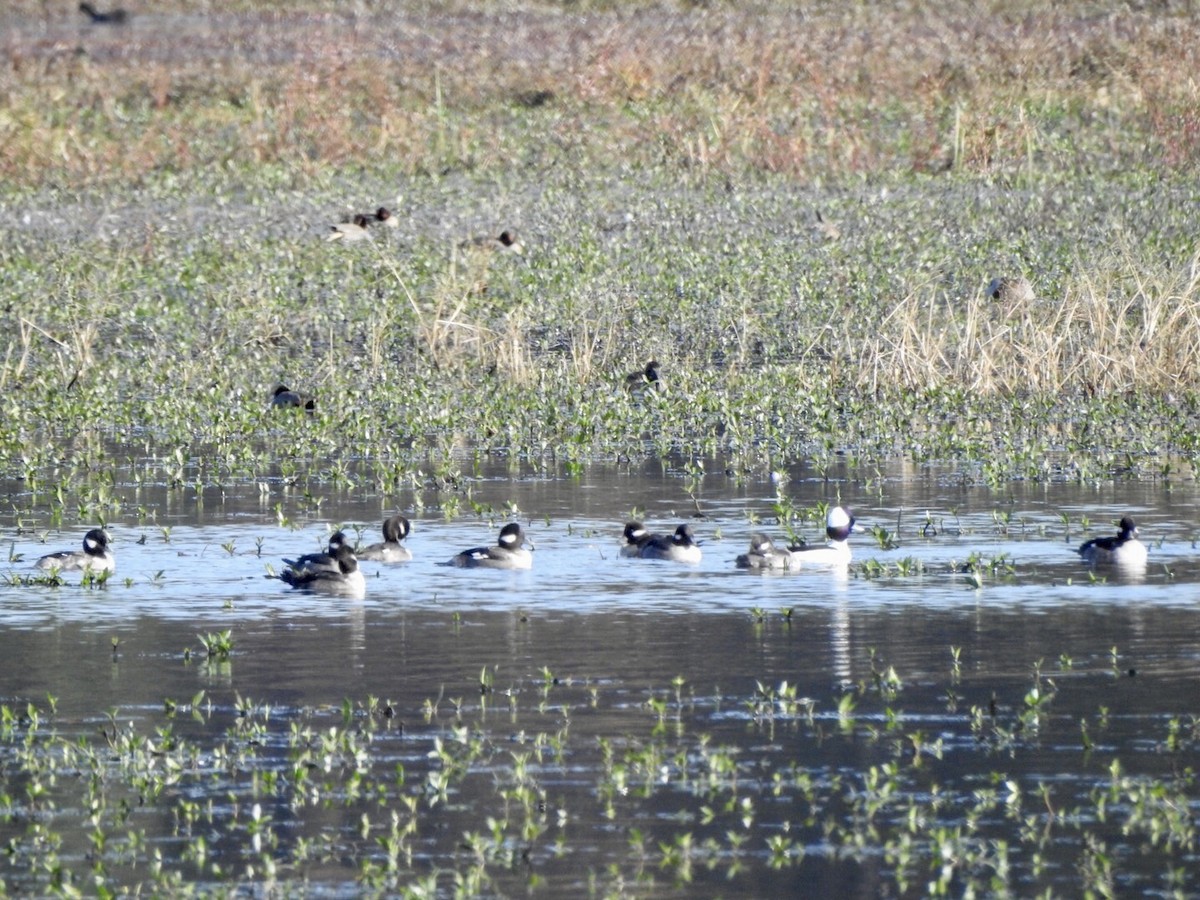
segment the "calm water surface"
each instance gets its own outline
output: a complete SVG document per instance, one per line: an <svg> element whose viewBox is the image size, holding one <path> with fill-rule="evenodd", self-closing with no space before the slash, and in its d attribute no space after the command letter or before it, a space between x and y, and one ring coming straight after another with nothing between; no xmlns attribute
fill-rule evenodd
<svg viewBox="0 0 1200 900"><path fill-rule="evenodd" d="M270 882L327 894L453 886L452 872L476 893L762 896L784 890L827 896L909 895L941 878L952 893L973 885L1017 895L1078 892L1082 871L1123 891L1200 892L1192 822L1199 810L1193 776L1199 670L1195 484L1016 485L996 494L953 469L897 467L865 477L795 471L783 490L798 509L841 498L863 524L893 531L901 546L884 551L870 534L857 535L851 571L754 575L733 568L753 529L784 537L774 519L775 483L707 474L692 499L682 474L659 466L591 467L575 479L505 468L475 480L470 499L497 512L446 519L435 492L397 497L395 506L334 493L313 516L281 485L192 492L128 488L127 509L154 509L155 522L111 518L118 574L103 587L0 586L0 703L42 712L36 727L8 731L3 746L9 816L0 819L0 839L17 848L0 866L9 891L47 890L43 829L55 832L57 877L85 885L99 864L116 884ZM414 522L410 564L363 564L369 587L364 601L305 596L266 576L284 557L321 548L334 524L360 525L363 544L378 540L379 520L397 507ZM95 825L69 776L31 795L32 775L15 760L31 733L100 747L111 784ZM1093 576L1072 551L1125 513L1135 515L1152 552L1143 577ZM703 563L691 566L619 558L621 526L635 507L655 531L691 520L704 545ZM436 565L463 548L492 542L514 503L536 547L532 572L465 571ZM6 527L10 576L31 575L38 554L78 545L89 522L45 532ZM139 756L118 734L163 741L145 764L168 782L152 791L130 774ZM197 636L230 630L229 660L206 659ZM998 561L977 588L959 568L974 556ZM1182 817L1175 839L1156 833L1150 807ZM1147 783L1179 792L1152 802L1137 792ZM406 832L388 852L393 817ZM808 521L798 528L812 542L822 530ZM94 828L114 834L97 853ZM331 733L344 745L318 752ZM278 524L277 502L293 527Z"/></svg>

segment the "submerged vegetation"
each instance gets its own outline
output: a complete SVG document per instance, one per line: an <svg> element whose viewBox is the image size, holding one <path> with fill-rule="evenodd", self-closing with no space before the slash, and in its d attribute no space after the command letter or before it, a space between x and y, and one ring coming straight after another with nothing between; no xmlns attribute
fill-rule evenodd
<svg viewBox="0 0 1200 900"><path fill-rule="evenodd" d="M509 682L485 665L476 695L347 699L335 708L289 707L235 695L224 705L202 690L186 701L164 698L160 710L112 710L91 730L56 713L56 699L0 707L6 881L15 893L207 892L217 885L259 881L289 893L310 885L411 897L488 895L526 890L605 896L651 896L706 884L741 895L768 876L774 885L799 885L836 860L879 889L894 894L1030 896L1079 888L1096 898L1148 892L1182 897L1195 891L1195 773L1185 764L1200 738L1198 722L1110 709L1122 672L1117 649L1088 669L1063 656L1052 674L1036 662L1024 677L962 672L962 648L953 648L944 672L916 681L870 654L867 678L805 697L794 683L759 680L748 695L712 691L682 678L639 692L631 685L543 672ZM765 642L787 642L790 616L743 626L773 633ZM1051 778L1066 757L1082 760L1080 778ZM1130 774L1152 756L1158 775ZM593 868L597 847L609 862Z"/></svg>

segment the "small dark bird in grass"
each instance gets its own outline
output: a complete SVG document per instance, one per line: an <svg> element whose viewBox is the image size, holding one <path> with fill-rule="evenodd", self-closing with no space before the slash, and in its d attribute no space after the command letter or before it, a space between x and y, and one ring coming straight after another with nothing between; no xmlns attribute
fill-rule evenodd
<svg viewBox="0 0 1200 900"><path fill-rule="evenodd" d="M486 235L474 237L462 242L460 248L466 250L472 250L482 253L494 252L499 253L523 254L524 248L515 229L508 228L502 231L497 235Z"/></svg>
<svg viewBox="0 0 1200 900"><path fill-rule="evenodd" d="M106 25L121 25L127 23L129 16L126 10L119 8L106 12L98 11L91 3L83 2L79 6L80 11L87 15L93 24Z"/></svg>
<svg viewBox="0 0 1200 900"><path fill-rule="evenodd" d="M631 373L625 377L625 386L631 393L640 394L647 390L659 389L662 385L661 368L659 363L655 360L650 360L641 371Z"/></svg>
<svg viewBox="0 0 1200 900"><path fill-rule="evenodd" d="M315 400L298 392L291 390L287 386L280 384L273 391L271 402L272 409L303 409L311 415L315 411Z"/></svg>

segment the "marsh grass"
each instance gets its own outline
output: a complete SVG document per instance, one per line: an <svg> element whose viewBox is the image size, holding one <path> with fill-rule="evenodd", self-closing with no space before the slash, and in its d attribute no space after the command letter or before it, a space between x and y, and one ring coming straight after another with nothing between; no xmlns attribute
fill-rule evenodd
<svg viewBox="0 0 1200 900"><path fill-rule="evenodd" d="M1157 13L1127 10L1099 17L1083 2L1036 10L1015 2L981 10L972 4L948 3L932 18L901 7L759 4L745 9L593 4L585 16L534 7L427 5L418 23L385 6L329 16L321 4L271 11L251 2L199 16L165 3L124 30L81 30L71 9L59 16L31 10L43 29L10 29L3 46L10 63L3 75L10 121L0 175L15 184L124 182L154 171L185 172L197 166L281 167L310 179L324 168L387 158L408 173L436 173L450 167L503 169L514 150L540 162L565 149L582 165L611 159L726 174L755 171L794 178L848 177L898 168L916 172L1027 173L1117 149L1122 158L1187 168L1197 163L1195 100L1197 22L1185 9ZM534 126L548 134L545 148L533 146L519 136ZM238 52L218 54L236 34Z"/></svg>
<svg viewBox="0 0 1200 900"><path fill-rule="evenodd" d="M1117 471L1106 450L1130 437L1190 458L1197 453L1195 177L1187 121L1195 22L1188 14L1092 16L1085 5L1042 11L1001 4L985 13L953 4L934 22L905 11L764 5L751 9L589 4L587 14L433 4L419 25L386 7L328 16L316 5L279 13L249 3L199 17L167 4L120 32L87 30L37 9L39 26L4 31L3 172L9 225L0 253L3 268L0 455L19 476L54 483L62 510L109 450L136 434L160 469L141 475L179 486L223 478L380 486L430 476L449 484L464 454L502 453L549 461L647 455L726 456L743 472L843 454L977 459L987 481ZM343 210L394 202L404 227L346 248L320 242L320 229ZM519 227L528 251L519 259L464 250L464 239L499 225ZM319 398L313 417L269 416L265 396L280 381ZM623 376L654 357L664 364L665 389L638 398L621 389ZM1028 276L1036 298L1008 305L982 293L994 276ZM1073 470L1049 467L1051 452L1080 453ZM436 54L421 35L445 34ZM102 484L81 500L103 502Z"/></svg>
<svg viewBox="0 0 1200 900"><path fill-rule="evenodd" d="M940 384L959 384L976 393L1077 393L1119 395L1139 391L1166 392L1189 386L1188 362L1200 348L1200 257L1195 256L1169 272L1125 253L1079 268L1078 278L1064 285L1060 296L1023 298L1016 302L997 301L980 291L964 297L949 297L928 284L916 288L891 309L860 353L867 379L859 386L874 390L897 382L913 389Z"/></svg>

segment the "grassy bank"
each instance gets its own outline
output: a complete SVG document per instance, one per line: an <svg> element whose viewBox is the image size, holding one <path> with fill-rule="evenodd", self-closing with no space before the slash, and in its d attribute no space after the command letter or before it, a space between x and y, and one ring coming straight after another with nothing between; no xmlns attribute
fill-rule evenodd
<svg viewBox="0 0 1200 900"><path fill-rule="evenodd" d="M353 10L321 4L243 4L198 11L195 4L160 4L122 29L88 27L72 8L52 12L37 3L14 9L7 50L4 178L26 184L125 183L153 170L183 172L209 165L256 168L273 164L309 178L331 166L367 164L410 175L462 168L495 170L572 158L584 165L682 168L708 175L777 174L804 180L953 170L974 176L1054 168L1192 167L1200 125L1194 82L1200 26L1186 7L1140 11L1081 1L1055 7L1002 1L983 11L968 2L940 5L935 16L909 6L844 8L842 4L425 4L419 8L364 3Z"/></svg>
<svg viewBox="0 0 1200 900"><path fill-rule="evenodd" d="M142 442L161 465L154 479L254 478L283 468L384 487L429 458L451 468L464 451L505 452L569 461L641 453L727 455L744 470L827 453L977 459L986 478L1161 474L1164 454L1196 454L1198 302L1195 67L1196 15L997 4L984 14L953 7L935 21L918 11L779 6L430 6L415 14L372 5L352 14L245 6L202 14L168 5L117 30L14 8L3 40L11 64L0 74L4 241L0 246L0 316L4 323L0 443L11 468L28 475L93 469L111 443ZM383 203L394 206L404 226L356 246L321 241L328 223ZM315 417L270 415L265 398L278 381L318 396ZM622 378L653 356L663 362L668 387L643 399L626 393ZM510 226L522 233L525 255L474 253L460 242ZM998 275L1027 277L1033 297L992 298L985 288Z"/></svg>

